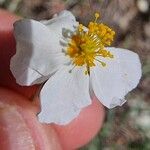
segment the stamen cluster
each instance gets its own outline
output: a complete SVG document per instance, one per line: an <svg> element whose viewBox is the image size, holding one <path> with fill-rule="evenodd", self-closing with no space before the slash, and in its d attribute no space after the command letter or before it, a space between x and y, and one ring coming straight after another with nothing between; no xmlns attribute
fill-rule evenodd
<svg viewBox="0 0 150 150"><path fill-rule="evenodd" d="M97 12L95 15L95 21L88 24L88 28L85 27L81 24L78 26L77 31L72 37L71 40L68 45L67 50L67 55L69 55L72 59L73 64L76 66L81 66L86 65L87 69L85 73L89 73L90 71L90 67L96 66L95 65L95 61L99 61L102 66L106 66L106 63L101 61L99 56L104 57L113 58L113 54L109 53L111 52L107 50L106 51L105 46L110 46L111 42L112 43L115 33L112 29L105 25L101 23L97 23L97 19L99 18L99 14Z"/></svg>

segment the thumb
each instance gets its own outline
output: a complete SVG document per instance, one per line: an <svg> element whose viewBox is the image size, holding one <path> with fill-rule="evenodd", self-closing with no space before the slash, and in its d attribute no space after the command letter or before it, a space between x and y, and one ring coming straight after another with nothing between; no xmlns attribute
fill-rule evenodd
<svg viewBox="0 0 150 150"><path fill-rule="evenodd" d="M1 150L8 150L12 149L19 150L29 150L33 149L48 150L61 150L60 144L56 134L52 127L50 125L47 129L44 125L41 125L37 120L34 111L34 106L23 97L8 90L1 88L0 89L0 140Z"/></svg>
<svg viewBox="0 0 150 150"><path fill-rule="evenodd" d="M15 49L16 45L15 40L13 34L13 23L17 20L21 18L17 16L4 10L0 9L0 73L1 71L0 78L0 85L3 86L7 87L16 91L20 93L29 98L32 97L36 90L36 86L28 87L23 87L16 84L15 80L10 70L10 60L13 55L14 55L16 50Z"/></svg>

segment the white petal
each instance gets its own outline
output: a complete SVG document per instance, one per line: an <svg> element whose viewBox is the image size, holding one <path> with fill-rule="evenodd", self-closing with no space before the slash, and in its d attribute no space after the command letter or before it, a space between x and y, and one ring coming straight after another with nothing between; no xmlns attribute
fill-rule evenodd
<svg viewBox="0 0 150 150"><path fill-rule="evenodd" d="M98 65L92 69L91 73L91 77L93 89L95 94L98 98L106 107L111 108L119 105L120 107L125 101L124 96L130 91L136 87L141 77L141 66L139 58L137 54L133 52L124 49L116 48L107 48L107 50L109 50L113 53L114 57L113 59L105 59L105 61L107 65L106 67L100 67L100 65Z"/></svg>
<svg viewBox="0 0 150 150"><path fill-rule="evenodd" d="M66 29L69 30L74 31L76 26L78 25L78 23L75 18L73 14L69 11L63 10L65 11L60 12L57 16L51 19L46 21L42 21L43 24L47 26L50 30L51 31L55 33L56 31L62 38L62 29Z"/></svg>
<svg viewBox="0 0 150 150"><path fill-rule="evenodd" d="M53 37L54 34L55 38L59 39L59 43L57 43L58 45L61 44L61 46L64 46L66 42L68 42L69 41L71 36L73 35L77 28L75 27L77 27L79 23L75 20L75 18L71 12L67 11L63 11L57 15L58 16L54 18L47 21L48 22L43 22L49 29L51 33L52 37Z"/></svg>
<svg viewBox="0 0 150 150"><path fill-rule="evenodd" d="M71 73L69 73L69 69L70 68L66 67L60 70L53 75L46 83L42 89L41 94L40 92L41 104L41 112L38 117L41 122L50 123L55 122L53 123L62 124L67 124L77 116L82 108L90 104L91 104L91 102L89 94L89 78L86 74L85 76L83 69L79 69L75 68L74 69Z"/></svg>
<svg viewBox="0 0 150 150"><path fill-rule="evenodd" d="M138 55L135 53L129 50L120 48L115 48L111 47L106 49L110 50L113 53L118 57L121 68L123 75L122 75L124 80L126 84L126 91L130 91L136 87L139 82L140 79L142 74L141 63Z"/></svg>
<svg viewBox="0 0 150 150"><path fill-rule="evenodd" d="M13 70L13 74L16 78L16 82L21 85L28 85L26 86L31 85L38 84L42 83L48 79L49 78L48 76L44 76L35 70L31 69L33 68L23 69L22 67L22 70L17 71L19 70L18 69L17 67L12 67L14 68ZM21 75L20 73L19 71L21 71L23 73Z"/></svg>
<svg viewBox="0 0 150 150"><path fill-rule="evenodd" d="M26 85L30 84L28 79L27 83L26 84L26 79L27 75L23 75L24 72L30 72L31 68L43 76L47 76L56 71L60 66L61 65L67 61L68 61L66 56L61 52L59 47L59 52L57 52L58 48L58 46L55 47L55 51L54 48L55 44L59 45L58 44L59 41L54 41L57 39L53 37L52 37L50 32L48 28L44 25L39 22L32 20L20 20L22 21L17 21L14 26L15 28L14 32L17 44L16 50L17 49L16 53L11 60L11 63L10 68L12 72L16 79L19 78L23 80L18 83L24 83L24 85ZM33 77L35 78L35 80L39 78ZM24 76L25 78L22 77Z"/></svg>

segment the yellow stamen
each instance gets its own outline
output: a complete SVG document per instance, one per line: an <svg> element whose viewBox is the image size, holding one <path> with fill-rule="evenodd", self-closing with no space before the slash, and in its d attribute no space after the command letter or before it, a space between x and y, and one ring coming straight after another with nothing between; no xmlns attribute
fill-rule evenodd
<svg viewBox="0 0 150 150"><path fill-rule="evenodd" d="M95 23L100 16L100 14L99 13L95 13Z"/></svg>
<svg viewBox="0 0 150 150"><path fill-rule="evenodd" d="M90 68L95 66L96 65L95 62L99 62L104 68L106 65L106 63L100 60L101 57L108 58L112 58L114 57L112 53L105 48L106 46L110 46L111 42L112 43L115 33L112 29L105 25L101 23L97 23L97 19L101 16L100 15L99 13L95 13L95 18L94 22L90 22L88 25L88 30L86 31L85 32L84 27L81 23L78 27L77 31L72 37L68 45L67 50L67 54L72 60L73 65L76 66L84 66L88 69L85 72L85 74L89 74L90 76Z"/></svg>
<svg viewBox="0 0 150 150"><path fill-rule="evenodd" d="M78 28L79 32L82 32L83 30L83 25L81 24L80 23Z"/></svg>

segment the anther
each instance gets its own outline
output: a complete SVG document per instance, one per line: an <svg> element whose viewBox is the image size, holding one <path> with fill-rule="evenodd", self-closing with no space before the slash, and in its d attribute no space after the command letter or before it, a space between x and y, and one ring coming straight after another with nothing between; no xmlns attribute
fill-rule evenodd
<svg viewBox="0 0 150 150"><path fill-rule="evenodd" d="M95 23L100 16L100 14L99 13L95 13Z"/></svg>

